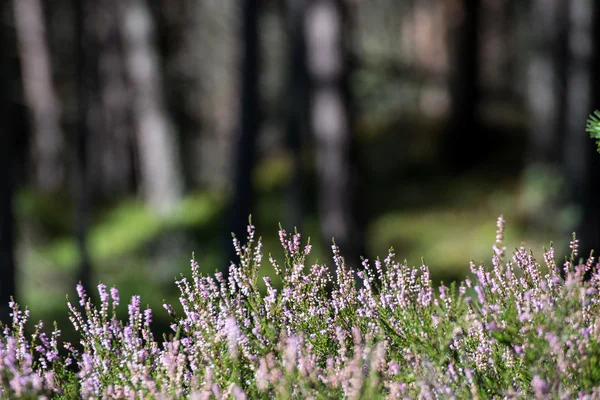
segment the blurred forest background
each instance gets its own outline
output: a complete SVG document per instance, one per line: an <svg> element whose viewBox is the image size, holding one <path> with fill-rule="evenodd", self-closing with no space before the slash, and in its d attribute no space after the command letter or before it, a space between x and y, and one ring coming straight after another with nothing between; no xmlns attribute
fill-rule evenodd
<svg viewBox="0 0 600 400"><path fill-rule="evenodd" d="M6 0L0 2L0 291L1 319L6 319L9 295L32 308L32 319L58 320L62 328L68 327L64 293L74 294L78 280L93 292L98 281L120 288L124 300L135 293L154 308L159 326L169 318L161 309L162 298L177 304L174 277L188 272L192 251L204 272L224 271L233 259L230 231L244 237L248 214L265 240L265 252L281 258L277 232L279 221L290 233L295 225L315 247L314 259L331 264L329 244L334 236L351 266L359 266L359 257L385 256L390 246L411 265L420 265L423 256L435 280L448 282L464 277L470 262L490 264L498 215L507 219L506 246L530 246L541 261L542 246L556 240L559 254L566 254L572 230L578 231L583 256L593 247L600 248L599 155L585 131L586 117L600 105L600 2L590 0Z"/></svg>

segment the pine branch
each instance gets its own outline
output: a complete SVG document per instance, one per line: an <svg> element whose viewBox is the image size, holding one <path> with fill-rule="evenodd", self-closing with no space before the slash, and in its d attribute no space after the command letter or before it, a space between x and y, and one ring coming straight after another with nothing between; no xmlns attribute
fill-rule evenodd
<svg viewBox="0 0 600 400"><path fill-rule="evenodd" d="M586 130L590 135L591 138L596 140L598 146L598 150L600 153L600 111L597 110L588 118L587 123Z"/></svg>

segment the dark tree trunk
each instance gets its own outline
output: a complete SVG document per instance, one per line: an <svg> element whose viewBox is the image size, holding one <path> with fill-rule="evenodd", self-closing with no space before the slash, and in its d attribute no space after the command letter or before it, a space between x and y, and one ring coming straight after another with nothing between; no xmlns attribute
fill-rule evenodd
<svg viewBox="0 0 600 400"><path fill-rule="evenodd" d="M463 0L459 2L453 2L448 12L448 43L450 66L449 87L451 106L445 145L443 151L446 159L457 172L462 172L473 168L481 161L485 151L485 136L482 131L477 108L480 99L479 64L480 59L479 36L479 21L481 5L480 0Z"/></svg>
<svg viewBox="0 0 600 400"><path fill-rule="evenodd" d="M480 47L481 59L480 79L482 91L491 92L495 98L511 98L511 82L509 78L510 66L510 34L513 29L513 24L516 22L511 20L511 14L512 0L497 0L493 2L484 2L481 7L480 23L481 29L480 35L482 42L486 44Z"/></svg>
<svg viewBox="0 0 600 400"><path fill-rule="evenodd" d="M322 235L329 247L331 238L334 238L349 266L356 269L360 266L359 256L364 253L363 229L360 225L361 221L357 214L357 164L351 96L349 82L351 63L349 52L349 11L344 0L310 0L306 14L305 27L308 71L311 88L310 118L312 131L316 139L317 151L317 169L319 184L319 209Z"/></svg>
<svg viewBox="0 0 600 400"><path fill-rule="evenodd" d="M525 46L516 49L517 52L530 54L528 58L520 61L526 66L526 75L527 82L525 94L529 113L529 128L526 170L523 174L523 183L526 188L536 184L540 177L547 177L556 183L564 177L562 168L563 154L562 148L565 138L566 96L567 86L566 79L568 54L567 50L568 0L536 0L528 4L518 4L519 9L515 9L513 18L520 18L515 14L519 11L525 12L531 33L530 39ZM527 214L529 224L544 229L554 229L554 221L547 218L548 213L555 212L568 197L551 196L548 187L544 187L545 193L537 203L525 202L530 205ZM523 198L527 200L526 191Z"/></svg>
<svg viewBox="0 0 600 400"><path fill-rule="evenodd" d="M565 80L567 55L565 53L567 39L566 35L567 13L565 0L535 0L529 13L533 31L533 39L528 74L528 103L531 115L530 130L530 163L535 165L550 166L560 164L562 140L565 114Z"/></svg>
<svg viewBox="0 0 600 400"><path fill-rule="evenodd" d="M11 91L7 89L12 86L11 81L11 72L9 68L10 62L7 49L8 45L6 32L7 28L4 24L4 17L9 13L8 2L0 4L0 87L4 88L0 94L0 125L3 131L0 135L0 322L7 324L12 320L9 316L10 310L8 306L11 297L16 295L14 248L14 218L12 205L13 193L13 162L14 128L11 110L12 106Z"/></svg>
<svg viewBox="0 0 600 400"><path fill-rule="evenodd" d="M254 193L252 182L252 172L256 159L256 143L260 122L259 91L258 87L259 73L259 43L258 26L260 11L260 0L241 0L241 30L240 35L242 55L240 69L240 112L239 131L234 145L233 194L229 216L228 230L242 241L246 235L246 226L253 207ZM228 238L227 245L229 260L236 262L236 256L230 241Z"/></svg>
<svg viewBox="0 0 600 400"><path fill-rule="evenodd" d="M16 295L14 248L14 221L12 204L13 190L12 142L12 130L9 121L10 117L7 112L9 108L7 104L7 93L1 95L1 119L4 132L0 137L0 275L3 279L0 279L0 322L7 323L10 321L8 304L11 297Z"/></svg>
<svg viewBox="0 0 600 400"><path fill-rule="evenodd" d="M88 147L95 150L88 155L90 194L97 200L106 199L112 200L132 193L135 186L133 151L135 137L132 120L131 93L127 76L122 38L119 22L119 4L121 0L97 0L93 2L94 12L91 17L105 15L101 21L96 17L89 28L95 44L94 50L97 66L97 92L93 93L98 115L98 124L93 127L94 132L89 139Z"/></svg>
<svg viewBox="0 0 600 400"><path fill-rule="evenodd" d="M25 99L32 119L31 152L31 157L34 182L39 189L48 192L55 192L63 187L65 170L63 156L65 148L65 140L60 121L60 105L54 88L51 57L48 46L46 22L40 0L15 0L13 4L15 25L17 34Z"/></svg>
<svg viewBox="0 0 600 400"><path fill-rule="evenodd" d="M569 42L567 62L567 95L564 156L567 177L571 187L572 202L578 205L582 215L576 227L576 231L580 240L580 257L587 257L591 249L595 249L597 257L600 253L600 209L598 201L600 197L600 154L596 154L596 147L585 130L587 116L595 109L600 109L600 74L600 34L597 22L600 17L600 5L594 0L569 2Z"/></svg>
<svg viewBox="0 0 600 400"><path fill-rule="evenodd" d="M77 207L75 232L79 250L78 281L89 291L91 287L91 263L87 245L87 235L91 209L91 204L89 182L89 147L88 140L93 131L93 127L100 124L95 94L98 90L97 84L98 80L97 59L95 52L97 45L93 35L90 31L93 27L93 16L91 4L88 0L74 0L75 11L77 42L78 117L75 147L74 189Z"/></svg>
<svg viewBox="0 0 600 400"><path fill-rule="evenodd" d="M179 1L165 0L160 0L156 6L157 29L164 66L165 76L165 90L167 102L179 135L180 154L182 154L182 167L186 188L191 188L200 183L199 142L201 138L202 124L202 106L200 100L202 96L200 74L200 64L203 60L197 45L198 35L197 29L198 15L201 11L201 4L195 0L183 0Z"/></svg>
<svg viewBox="0 0 600 400"><path fill-rule="evenodd" d="M288 210L287 215L289 226L297 227L300 232L304 210L304 189L302 163L302 145L307 135L308 103L308 79L306 65L306 47L304 37L304 23L306 8L306 0L286 0L286 16L288 40L289 46L287 75L287 91L285 95L287 100L286 121L286 141L293 160L293 170L287 193L287 204Z"/></svg>

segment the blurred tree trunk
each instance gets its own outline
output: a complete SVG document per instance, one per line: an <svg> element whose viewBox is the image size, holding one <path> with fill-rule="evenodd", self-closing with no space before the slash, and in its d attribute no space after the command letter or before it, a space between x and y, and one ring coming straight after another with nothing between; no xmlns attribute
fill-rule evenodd
<svg viewBox="0 0 600 400"><path fill-rule="evenodd" d="M535 164L550 165L560 163L561 134L563 127L564 112L566 59L563 45L566 41L566 17L565 0L536 0L532 4L529 14L532 22L533 38L528 74L528 90L527 94L531 117L530 127L531 153L531 161Z"/></svg>
<svg viewBox="0 0 600 400"><path fill-rule="evenodd" d="M261 117L259 104L260 100L258 83L259 79L259 41L258 28L260 12L260 0L241 0L241 27L240 38L241 42L240 89L240 115L238 136L234 141L233 180L233 196L229 216L230 220L228 225L229 231L234 233L240 240L244 239L249 215L253 209L254 195L252 180L252 173L256 160L256 144ZM229 239L227 245L229 261L236 261L236 256L232 249L231 242Z"/></svg>
<svg viewBox="0 0 600 400"><path fill-rule="evenodd" d="M485 45L481 46L481 65L480 74L481 90L492 94L494 98L503 99L512 99L510 75L510 35L512 28L511 14L512 0L497 0L493 1L483 2L481 9L480 23L481 29L480 37Z"/></svg>
<svg viewBox="0 0 600 400"><path fill-rule="evenodd" d="M480 99L480 48L478 40L480 31L480 16L481 4L480 0L461 0L448 2L449 6L447 15L448 25L448 45L450 69L449 86L451 107L445 144L443 151L448 161L459 172L473 168L482 158L485 151L485 135L482 131L477 107Z"/></svg>
<svg viewBox="0 0 600 400"><path fill-rule="evenodd" d="M183 194L183 180L181 172L179 150L176 135L169 117L163 94L163 87L160 70L160 63L155 41L155 28L151 13L145 0L123 0L119 2L120 25L125 53L125 60L132 91L133 122L136 134L142 192L147 203L158 213L165 214L173 210Z"/></svg>
<svg viewBox="0 0 600 400"><path fill-rule="evenodd" d="M305 28L308 73L311 87L310 114L311 128L316 140L317 150L317 169L319 184L318 198L322 235L327 244L334 237L349 266L355 269L360 265L359 257L364 251L363 231L359 224L360 220L357 215L357 173L355 140L349 79L351 70L349 52L349 10L345 0L310 0L306 11Z"/></svg>
<svg viewBox="0 0 600 400"><path fill-rule="evenodd" d="M167 101L170 106L170 111L179 133L179 141L183 172L186 188L201 184L199 160L200 156L198 149L202 127L201 83L200 78L202 58L203 54L198 47L198 38L196 30L197 18L201 4L195 0L183 0L179 1L161 0L156 6L157 24L160 40L161 53L164 61L165 81L165 88Z"/></svg>
<svg viewBox="0 0 600 400"><path fill-rule="evenodd" d="M94 42L97 79L96 89L93 94L97 108L97 124L94 128L94 132L89 139L89 147L95 150L90 153L89 166L91 192L97 201L100 196L110 199L114 199L130 193L135 185L133 150L135 142L135 135L133 131L131 98L124 55L123 43L119 23L119 0L97 0L90 4L95 8L88 28Z"/></svg>
<svg viewBox="0 0 600 400"><path fill-rule="evenodd" d="M87 235L91 209L89 170L89 138L96 133L100 123L96 93L98 92L97 43L94 39L93 28L97 21L93 18L98 15L89 0L74 0L77 49L77 76L78 104L77 131L75 137L74 157L75 163L73 170L74 189L77 207L75 232L79 250L78 280L88 292L91 288L91 264L87 244Z"/></svg>
<svg viewBox="0 0 600 400"><path fill-rule="evenodd" d="M536 0L527 6L520 4L520 8L513 11L516 19L518 10L526 13L530 38L527 45L515 50L529 54L528 58L524 59L526 68L524 70L527 81L525 96L530 116L526 168L522 176L524 189L522 199L530 225L545 229L557 228L554 221L547 218L548 213L557 213L568 197L565 193L555 194L564 177L562 167L563 155L561 150L565 139L567 52L568 0ZM536 191L537 196L531 196L532 191Z"/></svg>
<svg viewBox="0 0 600 400"><path fill-rule="evenodd" d="M92 53L91 65L95 71L95 79L90 92L92 108L89 113L94 122L89 125L90 134L88 146L94 150L89 153L89 184L90 194L95 203L110 202L131 194L135 191L134 151L135 137L132 126L130 93L119 23L119 0L96 0L85 7L90 8L85 28L90 46L87 51ZM63 96L65 113L65 125L70 126L76 123L77 113L69 110L76 110L78 106L76 95L71 93L72 76L79 73L71 55L65 52L65 48L75 48L79 39L73 29L64 26L65 13L73 14L80 5L73 2L68 4L44 0L48 24L48 40L55 67L56 84Z"/></svg>
<svg viewBox="0 0 600 400"><path fill-rule="evenodd" d="M288 40L289 45L287 75L287 90L285 97L287 102L286 119L286 136L287 146L291 153L293 164L293 171L287 192L288 222L289 226L297 227L300 232L304 210L304 190L302 164L302 145L307 135L308 127L306 122L308 118L308 81L306 55L306 47L304 35L304 25L307 0L286 0L286 20Z"/></svg>
<svg viewBox="0 0 600 400"><path fill-rule="evenodd" d="M533 2L525 2L509 1L509 9L508 22L510 25L510 35L508 52L510 69L508 78L510 82L511 91L525 104L528 102L529 79L528 74L531 55L532 57L531 44L532 30L539 29L532 24L531 13Z"/></svg>
<svg viewBox="0 0 600 400"><path fill-rule="evenodd" d="M11 321L8 304L11 296L16 295L14 248L14 220L12 204L13 194L13 179L14 131L13 118L11 112L12 105L11 90L11 72L9 68L11 64L8 54L7 29L4 23L7 15L10 11L8 2L0 3L0 85L3 89L0 94L0 125L4 131L0 135L0 278L0 322L7 324Z"/></svg>
<svg viewBox="0 0 600 400"><path fill-rule="evenodd" d="M194 176L195 183L213 189L223 190L230 187L234 166L233 158L235 142L238 136L240 95L239 85L242 40L240 40L241 4L240 0L207 1L192 1L194 5L195 19L193 37L190 44L196 57L194 72L199 74L199 107L194 105L195 112L201 112L202 133L197 137L193 146Z"/></svg>
<svg viewBox="0 0 600 400"><path fill-rule="evenodd" d="M25 97L32 119L32 138L31 143L34 180L37 186L43 191L54 192L64 184L64 153L65 149L64 136L61 127L59 102L54 88L51 59L46 38L46 24L40 0L14 0L13 4L15 25L17 34Z"/></svg>
<svg viewBox="0 0 600 400"><path fill-rule="evenodd" d="M596 257L600 252L600 208L597 203L600 196L600 155L596 153L596 147L585 131L587 117L595 109L600 109L600 60L600 30L598 23L600 16L600 4L594 0L582 0L575 2L569 2L568 16L569 20L567 71L567 82L565 128L566 141L564 148L565 164L568 181L571 185L571 201L578 205L581 212L576 230L580 239L580 257L587 257L591 249L596 249Z"/></svg>

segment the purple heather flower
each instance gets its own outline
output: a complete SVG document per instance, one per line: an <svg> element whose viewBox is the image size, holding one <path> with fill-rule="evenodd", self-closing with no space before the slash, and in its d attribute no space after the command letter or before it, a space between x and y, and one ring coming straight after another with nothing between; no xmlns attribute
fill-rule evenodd
<svg viewBox="0 0 600 400"><path fill-rule="evenodd" d="M292 240L288 242L288 248L290 253L293 254L298 254L300 249L300 237L301 237L300 233L296 233L292 235Z"/></svg>
<svg viewBox="0 0 600 400"><path fill-rule="evenodd" d="M312 245L308 244L304 247L304 253L305 255L309 255L310 254L312 249Z"/></svg>
<svg viewBox="0 0 600 400"><path fill-rule="evenodd" d="M101 283L97 286L99 294L101 303L104 305L104 303L108 304L109 298L109 296L106 290L106 285L105 285L102 283Z"/></svg>
<svg viewBox="0 0 600 400"><path fill-rule="evenodd" d="M574 232L573 234L573 239L570 243L570 246L569 246L572 251L573 257L577 257L578 255L579 244L579 240L576 238L576 234Z"/></svg>
<svg viewBox="0 0 600 400"><path fill-rule="evenodd" d="M132 296L131 302L128 306L129 316L129 322L131 326L137 326L137 323L140 322L141 318L140 311L140 296L135 295L137 296Z"/></svg>
<svg viewBox="0 0 600 400"><path fill-rule="evenodd" d="M226 321L225 328L227 336L228 348L229 353L232 358L236 358L238 353L238 340L240 336L240 331L235 319L236 318L230 317Z"/></svg>
<svg viewBox="0 0 600 400"><path fill-rule="evenodd" d="M114 306L118 306L120 302L119 292L116 287L111 287L110 292L110 293L113 303Z"/></svg>
<svg viewBox="0 0 600 400"><path fill-rule="evenodd" d="M282 228L279 232L279 236L280 242L283 248L287 251L288 247L287 246L287 240L286 242L287 235L286 231L283 229Z"/></svg>
<svg viewBox="0 0 600 400"><path fill-rule="evenodd" d="M243 390L243 389L236 385L234 385L231 390L231 394L234 399L237 400L246 400L247 397Z"/></svg>
<svg viewBox="0 0 600 400"><path fill-rule="evenodd" d="M588 260L585 266L567 264L570 273L566 286L554 267L545 272L524 248L518 249L511 260L501 258L504 224L500 217L491 268L470 264L477 281L460 283L458 299L443 285L435 296L427 266L412 268L395 261L392 251L383 263L376 259L373 267L364 259L362 271L352 271L345 263L336 245L332 248L337 275L333 279L326 265L304 265L309 244L301 251L301 236L279 232L286 255L282 274L275 260L271 261L283 284L279 289L265 276L265 292L257 290L257 274L262 254L261 239L253 246L254 226L248 226L248 246L238 242L241 262L233 266L227 283L220 274L203 278L192 260L192 277L177 280L183 317L170 325L174 332L163 342L155 341L149 329L153 312L140 309L140 297L134 296L129 307L129 321L120 321L114 312L110 320L104 318L110 296L114 310L120 301L118 290L99 284L100 304L94 306L80 285L77 290L84 312L69 302L70 319L80 335L81 350L65 342L66 360L58 359L58 330L46 334L39 323L29 339L24 332L29 313L11 301L13 324L4 327L0 343L0 398L18 398L17 391L51 399L61 381L51 370L74 363L79 372L79 396L85 398L241 398L257 394L269 396L284 393L311 398L316 383L325 396L335 393L350 397L384 388L391 398L411 398L419 395L444 398L463 397L471 391L486 390L486 379L475 381L475 374L488 378L521 364L528 377L540 371L523 363L525 350L546 350L538 354L542 363L553 362L561 397L593 398L598 390L582 389L573 373L588 356L592 338L599 336L597 321L599 274L582 287L579 274L595 262ZM441 325L453 332L447 347L458 354L460 363L433 367L414 345L400 346L388 337L390 331L409 340L429 341ZM522 376L501 383L507 397L522 397L528 393L545 398L553 387L539 375L523 388ZM520 345L500 346L491 331L504 330L516 324ZM238 367L249 373L236 382L226 380ZM396 381L417 370L421 378L408 384ZM474 287L479 304L464 296L468 287ZM543 256L550 268L554 262L553 249ZM234 360L222 362L223 345ZM175 317L172 305L163 304L170 316ZM389 353L404 361L400 364L390 359ZM357 276L364 284L358 289L354 283ZM565 322L573 329L562 330ZM328 285L334 286L328 298ZM541 349L534 348L542 340Z"/></svg>
<svg viewBox="0 0 600 400"><path fill-rule="evenodd" d="M478 297L478 301L482 304L486 303L485 302L485 295L482 289L479 285L477 285L473 287Z"/></svg>
<svg viewBox="0 0 600 400"><path fill-rule="evenodd" d="M145 327L149 327L152 321L152 311L150 308L146 308L148 309L144 310L144 325Z"/></svg>
<svg viewBox="0 0 600 400"><path fill-rule="evenodd" d="M539 375L535 375L531 382L531 385L537 399L545 399L547 394L549 393L549 384L538 376Z"/></svg>
<svg viewBox="0 0 600 400"><path fill-rule="evenodd" d="M500 215L497 221L496 243L493 247L494 252L496 257L501 257L504 255L505 247L502 246L504 241L505 221L502 215Z"/></svg>
<svg viewBox="0 0 600 400"><path fill-rule="evenodd" d="M175 312L170 304L166 303L164 303L163 306L166 310L170 316L174 318L176 316Z"/></svg>
<svg viewBox="0 0 600 400"><path fill-rule="evenodd" d="M76 288L78 296L80 300L79 302L82 307L84 306L87 298L87 296L84 289L82 284L77 284Z"/></svg>
<svg viewBox="0 0 600 400"><path fill-rule="evenodd" d="M495 321L491 321L491 322L485 324L485 328L487 331L491 331L498 330L500 329Z"/></svg>

